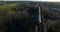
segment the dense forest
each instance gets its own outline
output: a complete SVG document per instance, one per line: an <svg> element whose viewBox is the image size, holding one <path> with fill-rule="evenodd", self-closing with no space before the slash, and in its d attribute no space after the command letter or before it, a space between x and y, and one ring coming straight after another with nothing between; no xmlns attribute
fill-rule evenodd
<svg viewBox="0 0 60 32"><path fill-rule="evenodd" d="M60 32L60 3L58 2L54 3L56 2L16 2L18 1L12 2L7 1L9 2L5 2L1 1L0 4L0 32L37 32L35 30L35 26L39 24L39 20L38 22L39 16L38 18L39 14L39 5L41 7L42 15L40 15L44 18L42 19L44 23L45 21L45 25L44 28L46 26L45 30L46 28L46 32ZM40 26L40 28L41 28L41 27ZM38 30L38 32L39 32L39 31Z"/></svg>
<svg viewBox="0 0 60 32"><path fill-rule="evenodd" d="M38 7L37 3L29 2L0 2L0 32L34 32L35 28L34 30L35 27L38 23Z"/></svg>
<svg viewBox="0 0 60 32"><path fill-rule="evenodd" d="M58 2L46 2L44 3L45 2L41 3L42 8L42 12L43 22L45 21L46 27L47 32L60 32L60 3Z"/></svg>

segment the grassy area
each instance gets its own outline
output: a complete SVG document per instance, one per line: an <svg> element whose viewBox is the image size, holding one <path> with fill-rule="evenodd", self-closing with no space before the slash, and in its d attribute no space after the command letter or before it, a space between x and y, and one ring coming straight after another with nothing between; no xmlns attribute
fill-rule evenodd
<svg viewBox="0 0 60 32"><path fill-rule="evenodd" d="M5 9L3 8L15 7L19 4L17 3L13 3L11 4L6 4L0 5L0 8Z"/></svg>

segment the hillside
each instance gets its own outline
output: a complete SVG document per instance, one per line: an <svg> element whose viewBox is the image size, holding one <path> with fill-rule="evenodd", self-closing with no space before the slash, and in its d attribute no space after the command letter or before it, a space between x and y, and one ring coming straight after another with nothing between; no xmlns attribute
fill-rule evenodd
<svg viewBox="0 0 60 32"><path fill-rule="evenodd" d="M43 21L45 21L45 23L47 27L46 26L47 32L60 32L60 2L55 2L57 3L53 2L43 2L42 4L41 2L42 10L43 16L42 14L43 18Z"/></svg>
<svg viewBox="0 0 60 32"><path fill-rule="evenodd" d="M24 2L7 2L9 3L5 2L1 2L0 5L0 24L1 28L0 26L0 32L7 32L5 31L10 32L17 32L15 31L20 32L29 32L33 31L34 32L34 28L38 23L38 4L36 3Z"/></svg>

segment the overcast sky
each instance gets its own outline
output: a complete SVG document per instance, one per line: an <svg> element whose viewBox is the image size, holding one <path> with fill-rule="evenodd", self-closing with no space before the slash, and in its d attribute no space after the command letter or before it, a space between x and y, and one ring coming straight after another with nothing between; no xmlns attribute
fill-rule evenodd
<svg viewBox="0 0 60 32"><path fill-rule="evenodd" d="M0 0L1 1L41 1L52 2L60 2L60 0Z"/></svg>

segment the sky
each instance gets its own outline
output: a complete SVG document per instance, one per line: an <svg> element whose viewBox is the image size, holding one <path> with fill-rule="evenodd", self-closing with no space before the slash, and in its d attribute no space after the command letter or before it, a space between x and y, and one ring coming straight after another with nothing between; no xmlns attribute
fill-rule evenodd
<svg viewBox="0 0 60 32"><path fill-rule="evenodd" d="M40 1L51 2L60 2L60 0L0 0L1 1Z"/></svg>

